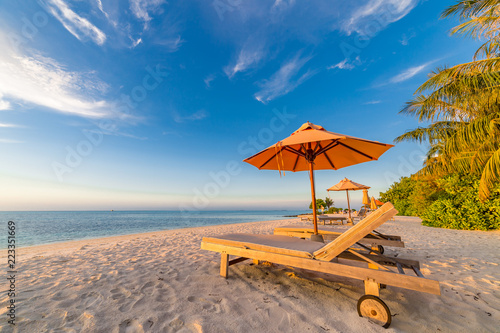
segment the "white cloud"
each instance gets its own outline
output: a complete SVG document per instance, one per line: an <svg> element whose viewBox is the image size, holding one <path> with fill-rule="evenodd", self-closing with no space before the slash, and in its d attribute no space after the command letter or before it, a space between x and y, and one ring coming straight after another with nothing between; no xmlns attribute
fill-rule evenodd
<svg viewBox="0 0 500 333"><path fill-rule="evenodd" d="M133 40L131 37L132 41L132 43L131 48L135 48L138 45L142 43L142 38L138 38L137 40Z"/></svg>
<svg viewBox="0 0 500 333"><path fill-rule="evenodd" d="M277 8L283 9L288 8L294 5L295 4L295 0L288 0L290 1L282 0L275 0L274 5L273 3L272 9L279 9Z"/></svg>
<svg viewBox="0 0 500 333"><path fill-rule="evenodd" d="M334 68L350 70L355 68L355 67L360 65L362 64L361 60L359 56L358 56L353 60L351 61L350 59L346 58L342 61L334 65L332 65L327 67L327 70L336 69Z"/></svg>
<svg viewBox="0 0 500 333"><path fill-rule="evenodd" d="M342 61L334 65L327 67L328 70L337 68L342 69L347 69L349 70L355 68L355 66L349 63L347 58Z"/></svg>
<svg viewBox="0 0 500 333"><path fill-rule="evenodd" d="M179 112L174 112L174 121L178 123L182 123L188 121L194 121L201 120L207 117L208 117L208 113L203 109L202 109L188 116L181 116L177 113Z"/></svg>
<svg viewBox="0 0 500 333"><path fill-rule="evenodd" d="M370 105L379 104L382 102L379 100L375 100L373 101L369 101L362 104L366 105Z"/></svg>
<svg viewBox="0 0 500 333"><path fill-rule="evenodd" d="M179 36L171 38L169 38L161 40L156 40L155 43L159 45L164 46L168 52L176 52L181 46L184 42L180 35Z"/></svg>
<svg viewBox="0 0 500 333"><path fill-rule="evenodd" d="M6 139L0 138L0 143L23 143L24 141L15 140L11 139Z"/></svg>
<svg viewBox="0 0 500 333"><path fill-rule="evenodd" d="M159 8L166 0L130 0L130 8L134 15L145 22L144 28L147 29L148 25L148 22L152 20L151 15L150 17L150 12L156 12Z"/></svg>
<svg viewBox="0 0 500 333"><path fill-rule="evenodd" d="M68 31L78 39L80 40L84 37L90 38L94 42L99 45L103 45L106 40L106 35L99 29L87 20L87 19L80 16L70 9L66 3L62 0L40 0L40 2L55 18L59 20Z"/></svg>
<svg viewBox="0 0 500 333"><path fill-rule="evenodd" d="M215 79L215 75L213 74L211 74L207 76L204 80L204 82L207 88L210 88L211 82Z"/></svg>
<svg viewBox="0 0 500 333"><path fill-rule="evenodd" d="M392 83L397 83L405 81L410 79L424 70L430 63L427 63L422 65L409 68L405 70L399 74L390 79L391 84Z"/></svg>
<svg viewBox="0 0 500 333"><path fill-rule="evenodd" d="M100 100L92 97L100 94L107 89L107 85L95 77L95 73L82 73L69 71L65 67L54 60L37 54L24 54L11 48L6 36L0 32L0 71L0 105L4 106L11 101L34 104L64 113L87 117L99 118L119 115L114 110L115 104L101 99Z"/></svg>
<svg viewBox="0 0 500 333"><path fill-rule="evenodd" d="M104 12L102 1L100 0L96 0L97 5L99 9L106 17L107 18L109 19L109 16L107 12L105 10Z"/></svg>
<svg viewBox="0 0 500 333"><path fill-rule="evenodd" d="M4 100L2 95L0 91L0 111L7 110L11 109L11 105L8 101Z"/></svg>
<svg viewBox="0 0 500 333"><path fill-rule="evenodd" d="M343 28L350 33L355 31L363 35L371 36L389 24L398 21L404 17L415 7L419 0L371 0L365 5L356 10L345 24Z"/></svg>
<svg viewBox="0 0 500 333"><path fill-rule="evenodd" d="M315 71L308 70L300 76L299 73L302 68L312 57L300 57L300 51L294 58L282 65L278 71L273 74L269 80L264 80L260 85L262 89L253 96L258 100L263 103L270 101L278 97L286 94L292 91L297 87L315 74Z"/></svg>
<svg viewBox="0 0 500 333"><path fill-rule="evenodd" d="M252 67L257 65L264 57L265 53L263 45L258 43L256 44L252 42L247 42L242 48L235 63L229 65L224 68L224 71L229 78L231 78L239 72L243 72Z"/></svg>
<svg viewBox="0 0 500 333"><path fill-rule="evenodd" d="M14 124L2 123L0 123L0 128L20 128L24 126Z"/></svg>
<svg viewBox="0 0 500 333"><path fill-rule="evenodd" d="M416 33L414 31L410 31L407 35L406 33L403 34L401 39L400 42L403 46L407 46L409 44L409 40L415 37L416 37Z"/></svg>

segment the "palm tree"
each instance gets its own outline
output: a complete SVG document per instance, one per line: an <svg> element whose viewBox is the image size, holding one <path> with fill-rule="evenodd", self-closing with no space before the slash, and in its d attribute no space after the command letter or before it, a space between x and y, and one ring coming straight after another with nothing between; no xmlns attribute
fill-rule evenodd
<svg viewBox="0 0 500 333"><path fill-rule="evenodd" d="M445 10L442 17L457 15L463 23L452 29L452 34L458 34L477 39L486 39L474 55L473 61L448 68L438 69L430 74L430 78L416 91L417 96L406 104L401 113L412 115L422 122L431 122L431 125L410 131L396 138L396 142L409 140L429 143L431 147L421 174L433 174L438 176L454 172L474 173L481 176L479 194L480 200L486 200L490 195L492 190L500 181L500 105L499 101L500 73L500 0L471 0L461 1Z"/></svg>
<svg viewBox="0 0 500 333"><path fill-rule="evenodd" d="M333 206L334 202L330 197L326 197L324 201L325 204L328 210L329 210L329 208Z"/></svg>

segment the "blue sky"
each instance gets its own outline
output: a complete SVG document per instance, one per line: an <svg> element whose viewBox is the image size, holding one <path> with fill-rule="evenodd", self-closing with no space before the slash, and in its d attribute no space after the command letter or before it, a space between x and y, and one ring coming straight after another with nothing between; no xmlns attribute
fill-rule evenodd
<svg viewBox="0 0 500 333"><path fill-rule="evenodd" d="M277 171L260 171L241 160L287 136L308 120L331 131L389 143L406 130L419 126L414 119L397 114L430 72L438 67L469 61L478 44L468 40L449 36L449 30L458 23L453 19L439 20L441 12L455 1L380 0L368 1L262 1L218 0L212 1L110 0L71 1L67 0L3 1L0 6L0 150L1 210L200 209L300 209L309 207L310 189L307 172L289 173L281 177ZM419 169L426 147L404 142L389 150L380 160L333 171L316 172L317 197L327 196L326 189L345 177L372 187L370 194L376 197L394 181ZM331 193L337 206L346 207L344 193ZM362 194L357 192L351 195L354 207L359 206Z"/></svg>

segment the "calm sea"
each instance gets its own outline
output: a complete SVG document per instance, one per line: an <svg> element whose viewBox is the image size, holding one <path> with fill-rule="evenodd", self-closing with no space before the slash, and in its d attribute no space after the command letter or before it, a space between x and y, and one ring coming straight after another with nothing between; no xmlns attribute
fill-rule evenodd
<svg viewBox="0 0 500 333"><path fill-rule="evenodd" d="M162 230L225 224L284 219L289 218L284 216L303 214L307 211L285 211L207 211L191 212L165 211L82 211L70 212L66 211L48 212L0 212L0 249L7 248L8 221L14 221L16 225L16 247L20 247L83 239L99 238L109 236L123 235Z"/></svg>

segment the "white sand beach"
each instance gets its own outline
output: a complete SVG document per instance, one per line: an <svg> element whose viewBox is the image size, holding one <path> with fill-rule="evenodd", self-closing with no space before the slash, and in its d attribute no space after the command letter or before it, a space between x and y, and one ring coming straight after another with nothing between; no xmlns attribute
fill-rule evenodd
<svg viewBox="0 0 500 333"><path fill-rule="evenodd" d="M297 219L193 228L80 241L17 249L16 326L9 325L6 320L7 304L6 287L2 287L0 332L285 332L500 332L500 232L462 231L422 227L417 218L397 217L395 221L386 222L378 231L400 235L405 243L405 248L386 248L386 254L399 253L399 257L420 260L423 274L440 282L442 295L438 296L389 286L379 294L390 308L393 316L390 328L386 330L357 315L356 302L365 293L362 281L317 274L277 265L254 265L248 261L230 267L228 280L219 276L219 254L199 249L202 237L234 232L255 233L272 233L274 227L293 224L306 225ZM5 249L1 258L6 262Z"/></svg>

